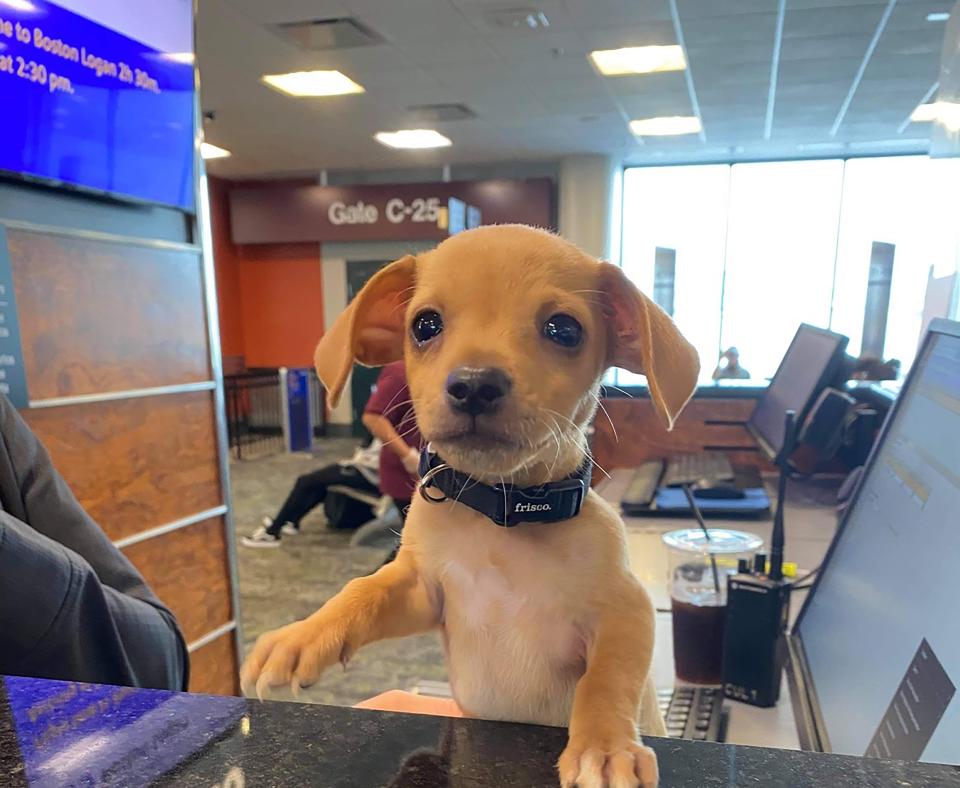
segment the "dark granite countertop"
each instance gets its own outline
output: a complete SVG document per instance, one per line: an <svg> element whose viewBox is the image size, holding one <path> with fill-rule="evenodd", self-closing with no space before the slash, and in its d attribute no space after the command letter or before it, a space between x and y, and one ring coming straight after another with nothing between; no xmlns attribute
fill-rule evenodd
<svg viewBox="0 0 960 788"><path fill-rule="evenodd" d="M0 682L0 784L6 788L48 786L201 786L205 788L244 788L277 786L445 788L483 786L530 788L557 786L554 765L565 743L564 729L356 710L347 708L281 703L8 677ZM658 754L663 788L726 786L828 786L832 788L960 786L960 768L664 739L646 739Z"/></svg>

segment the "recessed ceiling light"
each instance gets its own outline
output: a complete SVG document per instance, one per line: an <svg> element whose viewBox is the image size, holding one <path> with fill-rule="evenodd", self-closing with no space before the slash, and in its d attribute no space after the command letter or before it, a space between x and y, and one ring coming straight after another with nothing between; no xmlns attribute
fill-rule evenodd
<svg viewBox="0 0 960 788"><path fill-rule="evenodd" d="M694 116L666 116L644 119L633 120L629 123L632 134L639 136L667 136L699 133L703 128L699 118Z"/></svg>
<svg viewBox="0 0 960 788"><path fill-rule="evenodd" d="M951 132L960 131L960 102L938 101L932 103L922 104L917 107L911 115L911 120L915 122L935 122L942 125Z"/></svg>
<svg viewBox="0 0 960 788"><path fill-rule="evenodd" d="M911 121L916 122L930 122L935 121L938 117L939 107L937 102L932 102L918 105L911 114Z"/></svg>
<svg viewBox="0 0 960 788"><path fill-rule="evenodd" d="M391 132L380 131L374 135L377 141L386 146L399 149L425 149L447 147L452 144L450 139L433 129L404 129Z"/></svg>
<svg viewBox="0 0 960 788"><path fill-rule="evenodd" d="M230 157L232 154L230 151L207 142L201 142L201 156L203 160L210 160Z"/></svg>
<svg viewBox="0 0 960 788"><path fill-rule="evenodd" d="M264 75L261 80L270 87L292 96L301 97L315 97L354 94L365 92L364 88L339 71L335 70L319 70L271 75Z"/></svg>
<svg viewBox="0 0 960 788"><path fill-rule="evenodd" d="M934 23L945 22L950 19L950 12L936 12L930 13L926 16L926 21Z"/></svg>
<svg viewBox="0 0 960 788"><path fill-rule="evenodd" d="M647 46L629 47L617 49L592 51L589 56L598 71L603 75L612 76L685 70L686 62L682 47L675 45L664 45L662 46Z"/></svg>
<svg viewBox="0 0 960 788"><path fill-rule="evenodd" d="M960 131L960 103L952 102L940 102L941 106L939 121L951 132L955 132Z"/></svg>

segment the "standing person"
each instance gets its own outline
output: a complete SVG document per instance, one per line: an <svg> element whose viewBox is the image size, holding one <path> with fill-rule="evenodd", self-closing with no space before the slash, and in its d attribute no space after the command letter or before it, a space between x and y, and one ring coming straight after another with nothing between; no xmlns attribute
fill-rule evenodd
<svg viewBox="0 0 960 788"><path fill-rule="evenodd" d="M398 361L383 367L362 418L364 426L382 443L380 458L380 491L393 499L404 519L417 483L421 438L417 424L403 361Z"/></svg>

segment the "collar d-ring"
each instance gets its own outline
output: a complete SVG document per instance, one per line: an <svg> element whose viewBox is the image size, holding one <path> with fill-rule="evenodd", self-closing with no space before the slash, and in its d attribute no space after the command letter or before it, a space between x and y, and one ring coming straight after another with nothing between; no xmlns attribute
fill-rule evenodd
<svg viewBox="0 0 960 788"><path fill-rule="evenodd" d="M429 494L427 490L431 485L434 478L442 472L450 468L449 465L443 464L429 469L422 477L419 488L420 495L426 500L433 503L438 503L449 499L442 491L440 497L435 497Z"/></svg>

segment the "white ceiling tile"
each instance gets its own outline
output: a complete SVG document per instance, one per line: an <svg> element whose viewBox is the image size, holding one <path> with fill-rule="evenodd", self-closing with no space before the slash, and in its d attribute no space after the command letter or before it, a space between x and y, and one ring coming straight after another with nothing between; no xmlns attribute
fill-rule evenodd
<svg viewBox="0 0 960 788"><path fill-rule="evenodd" d="M492 3L481 0L454 0L454 5L482 36L500 32L522 38L532 38L546 33L575 31L578 25L569 13L563 0L535 0L529 3L521 2L517 3L501 2ZM546 15L549 25L546 29L532 30L527 29L505 30L491 23L490 14L502 10L509 10L518 8L531 8L542 12ZM400 5L405 5L406 0L395 0Z"/></svg>
<svg viewBox="0 0 960 788"><path fill-rule="evenodd" d="M819 84L825 82L842 82L847 88L862 62L860 58L836 58L827 58L798 60L781 63L778 85L807 84Z"/></svg>
<svg viewBox="0 0 960 788"><path fill-rule="evenodd" d="M477 31L464 15L448 0L363 0L342 0L350 12L376 32L395 43L410 41L431 41L439 38L454 39L468 39L477 36Z"/></svg>
<svg viewBox="0 0 960 788"><path fill-rule="evenodd" d="M644 75L607 78L605 83L612 93L617 96L645 95L652 94L675 93L687 96L687 86L683 72L667 72Z"/></svg>
<svg viewBox="0 0 960 788"><path fill-rule="evenodd" d="M515 62L523 62L529 60L540 60L547 57L564 56L586 56L588 49L580 34L574 31L562 32L544 31L529 35L517 34L510 31L491 32L485 34L485 41L503 57Z"/></svg>
<svg viewBox="0 0 960 788"><path fill-rule="evenodd" d="M785 17L784 38L798 36L804 37L823 35L861 35L872 36L882 18L884 11L884 5L876 6L856 6L789 10Z"/></svg>
<svg viewBox="0 0 960 788"><path fill-rule="evenodd" d="M673 26L671 22L647 23L639 26L626 26L610 28L582 30L581 36L588 50L607 49L635 46L666 45L672 45L677 43Z"/></svg>
<svg viewBox="0 0 960 788"><path fill-rule="evenodd" d="M628 26L661 22L670 22L671 18L668 0L566 0L566 6L571 17L581 29Z"/></svg>
<svg viewBox="0 0 960 788"><path fill-rule="evenodd" d="M680 115L692 115L692 108L688 97L683 95L662 96L635 96L623 97L620 101L621 106L630 118L635 119Z"/></svg>
<svg viewBox="0 0 960 788"><path fill-rule="evenodd" d="M769 64L771 60L773 51L772 37L769 41L743 42L733 47L725 45L699 45L693 46L688 43L687 50L690 67L698 78L705 68L708 74L714 72L718 67L726 64L749 63L758 63Z"/></svg>
<svg viewBox="0 0 960 788"><path fill-rule="evenodd" d="M846 57L861 59L869 43L871 35L825 35L785 37L782 42L781 51L781 62L800 60Z"/></svg>
<svg viewBox="0 0 960 788"><path fill-rule="evenodd" d="M232 7L256 21L264 23L277 23L345 17L349 14L345 6L338 0L227 0Z"/></svg>
<svg viewBox="0 0 960 788"><path fill-rule="evenodd" d="M525 84L526 89L536 96L546 98L556 98L590 96L604 96L609 98L611 94L604 87L597 77L591 76L577 79L568 79L561 81L549 81L545 80L540 82L528 81Z"/></svg>
<svg viewBox="0 0 960 788"><path fill-rule="evenodd" d="M939 28L942 34L944 27L943 23L930 23L925 19L929 13L951 11L951 0L908 0L904 2L900 2L895 8L887 27L890 32L907 31L911 30L921 32L927 32L932 27Z"/></svg>
<svg viewBox="0 0 960 788"><path fill-rule="evenodd" d="M773 41L776 25L776 13L754 13L742 15L726 16L701 15L686 17L681 9L682 27L687 47L713 46L735 48L746 42L764 42L772 49ZM710 8L713 14L711 3Z"/></svg>
<svg viewBox="0 0 960 788"><path fill-rule="evenodd" d="M691 112L685 76L679 73L620 78L599 78L585 58L589 49L675 41L668 0L534 0L528 5L545 10L552 24L546 30L527 32L492 28L486 13L517 4L502 0L204 0L199 4L198 43L203 108L217 110L217 120L206 128L209 139L234 151L234 158L211 165L211 171L234 176L316 172L320 167L351 169L552 157L572 152L615 152L637 161L674 161L731 148L758 155L793 154L797 143L824 141L886 5L886 0L788 0L772 141L762 140L776 15L775 0L677 0L707 138L636 141L626 128L625 117ZM927 23L924 16L941 5L927 0L900 0L852 101L838 140L888 140L936 77L943 26ZM419 156L389 151L371 140L374 131L403 125L413 104L464 103L478 113L478 119L438 125L455 142L452 148ZM388 39L380 46L311 53L288 43L268 27L277 22L352 14ZM260 85L262 73L337 67L366 86L365 95L295 100ZM911 127L907 136L915 137L929 130Z"/></svg>
<svg viewBox="0 0 960 788"><path fill-rule="evenodd" d="M443 40L431 42L421 40L411 41L398 45L399 49L412 61L419 65L428 67L443 66L453 63L495 62L499 57L497 52L482 39L478 38L450 41Z"/></svg>
<svg viewBox="0 0 960 788"><path fill-rule="evenodd" d="M565 56L556 58L547 58L522 62L508 61L508 66L517 77L534 81L555 83L567 80L583 80L592 79L599 88L601 78L594 70L584 56Z"/></svg>

